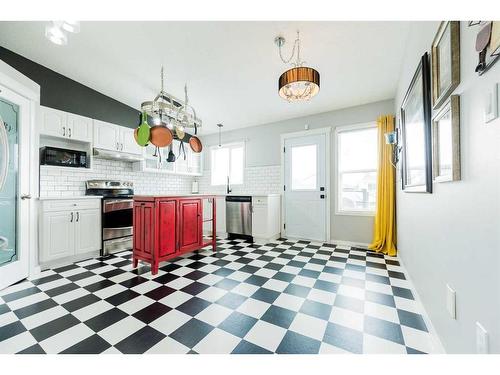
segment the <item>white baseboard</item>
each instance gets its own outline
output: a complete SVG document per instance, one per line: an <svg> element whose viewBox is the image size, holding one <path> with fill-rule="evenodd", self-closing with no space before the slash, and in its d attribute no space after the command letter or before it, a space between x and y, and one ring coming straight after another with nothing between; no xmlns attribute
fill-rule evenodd
<svg viewBox="0 0 500 375"><path fill-rule="evenodd" d="M351 246L364 248L368 248L369 244L367 243L355 242L351 241L339 240L334 239L330 239L329 243L338 245Z"/></svg>
<svg viewBox="0 0 500 375"><path fill-rule="evenodd" d="M435 348L436 352L431 354L446 354L444 347L434 327L418 293L406 267L404 263L401 258L402 257L397 256L399 262L405 271L405 276L407 280L411 286L411 290L415 297L415 301L419 306L419 307L423 313L422 316L432 338L434 348Z"/></svg>

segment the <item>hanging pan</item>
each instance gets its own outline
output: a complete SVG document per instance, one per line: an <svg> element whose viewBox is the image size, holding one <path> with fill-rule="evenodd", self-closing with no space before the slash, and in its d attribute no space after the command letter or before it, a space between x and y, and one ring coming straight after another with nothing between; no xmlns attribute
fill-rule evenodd
<svg viewBox="0 0 500 375"><path fill-rule="evenodd" d="M195 135L190 137L188 142L193 152L198 153L199 153L202 151L203 147L201 141L197 136L197 128L196 123L194 127L195 131Z"/></svg>
<svg viewBox="0 0 500 375"><path fill-rule="evenodd" d="M147 145L149 143L150 139L150 127L148 123L147 122L147 116L145 112L143 112L142 115L142 119L141 123L139 127L135 129L134 133L134 137L138 145L142 146L143 147Z"/></svg>
<svg viewBox="0 0 500 375"><path fill-rule="evenodd" d="M171 131L167 127L160 125L159 126L155 126L151 128L150 135L150 140L152 144L158 147L165 147L171 144L173 139L173 135Z"/></svg>
<svg viewBox="0 0 500 375"><path fill-rule="evenodd" d="M193 152L198 153L200 153L201 152L203 148L202 144L200 140L197 136L191 136L189 140L189 144Z"/></svg>

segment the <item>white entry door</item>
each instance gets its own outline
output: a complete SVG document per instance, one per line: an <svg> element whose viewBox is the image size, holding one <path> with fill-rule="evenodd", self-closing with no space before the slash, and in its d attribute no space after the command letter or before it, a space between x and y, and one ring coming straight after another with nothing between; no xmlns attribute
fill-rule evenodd
<svg viewBox="0 0 500 375"><path fill-rule="evenodd" d="M320 134L302 135L290 137L285 136L284 143L284 235L289 238L322 241L327 241L327 195L326 151L327 133Z"/></svg>
<svg viewBox="0 0 500 375"><path fill-rule="evenodd" d="M31 101L0 85L0 214L0 290L18 281L28 277L29 269L30 212L30 147Z"/></svg>

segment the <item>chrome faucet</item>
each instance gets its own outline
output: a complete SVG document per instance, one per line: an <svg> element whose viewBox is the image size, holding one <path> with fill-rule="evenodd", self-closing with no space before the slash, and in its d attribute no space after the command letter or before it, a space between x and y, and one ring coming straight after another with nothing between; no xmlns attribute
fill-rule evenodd
<svg viewBox="0 0 500 375"><path fill-rule="evenodd" d="M230 188L229 176L227 176L227 181L226 188L227 194L230 194L232 191L231 186Z"/></svg>

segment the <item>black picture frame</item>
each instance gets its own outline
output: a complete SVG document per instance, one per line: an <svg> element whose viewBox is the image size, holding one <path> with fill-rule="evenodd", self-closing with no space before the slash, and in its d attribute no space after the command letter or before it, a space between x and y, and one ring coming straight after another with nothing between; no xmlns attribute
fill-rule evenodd
<svg viewBox="0 0 500 375"><path fill-rule="evenodd" d="M429 56L427 51L422 57L403 100L400 111L400 122L402 141L402 161L401 166L402 188L404 192L413 193L432 193L432 129L431 114L432 110L431 93L430 66ZM419 146L424 148L422 160L417 162L417 166L409 169L408 155L410 150L417 149ZM418 126L423 128L423 146L418 144L422 141L410 136L413 131L409 131L408 126L416 127ZM421 154L420 151L415 154ZM411 123L408 119L412 119ZM418 165L421 161L422 165ZM415 130L415 128L409 130Z"/></svg>

